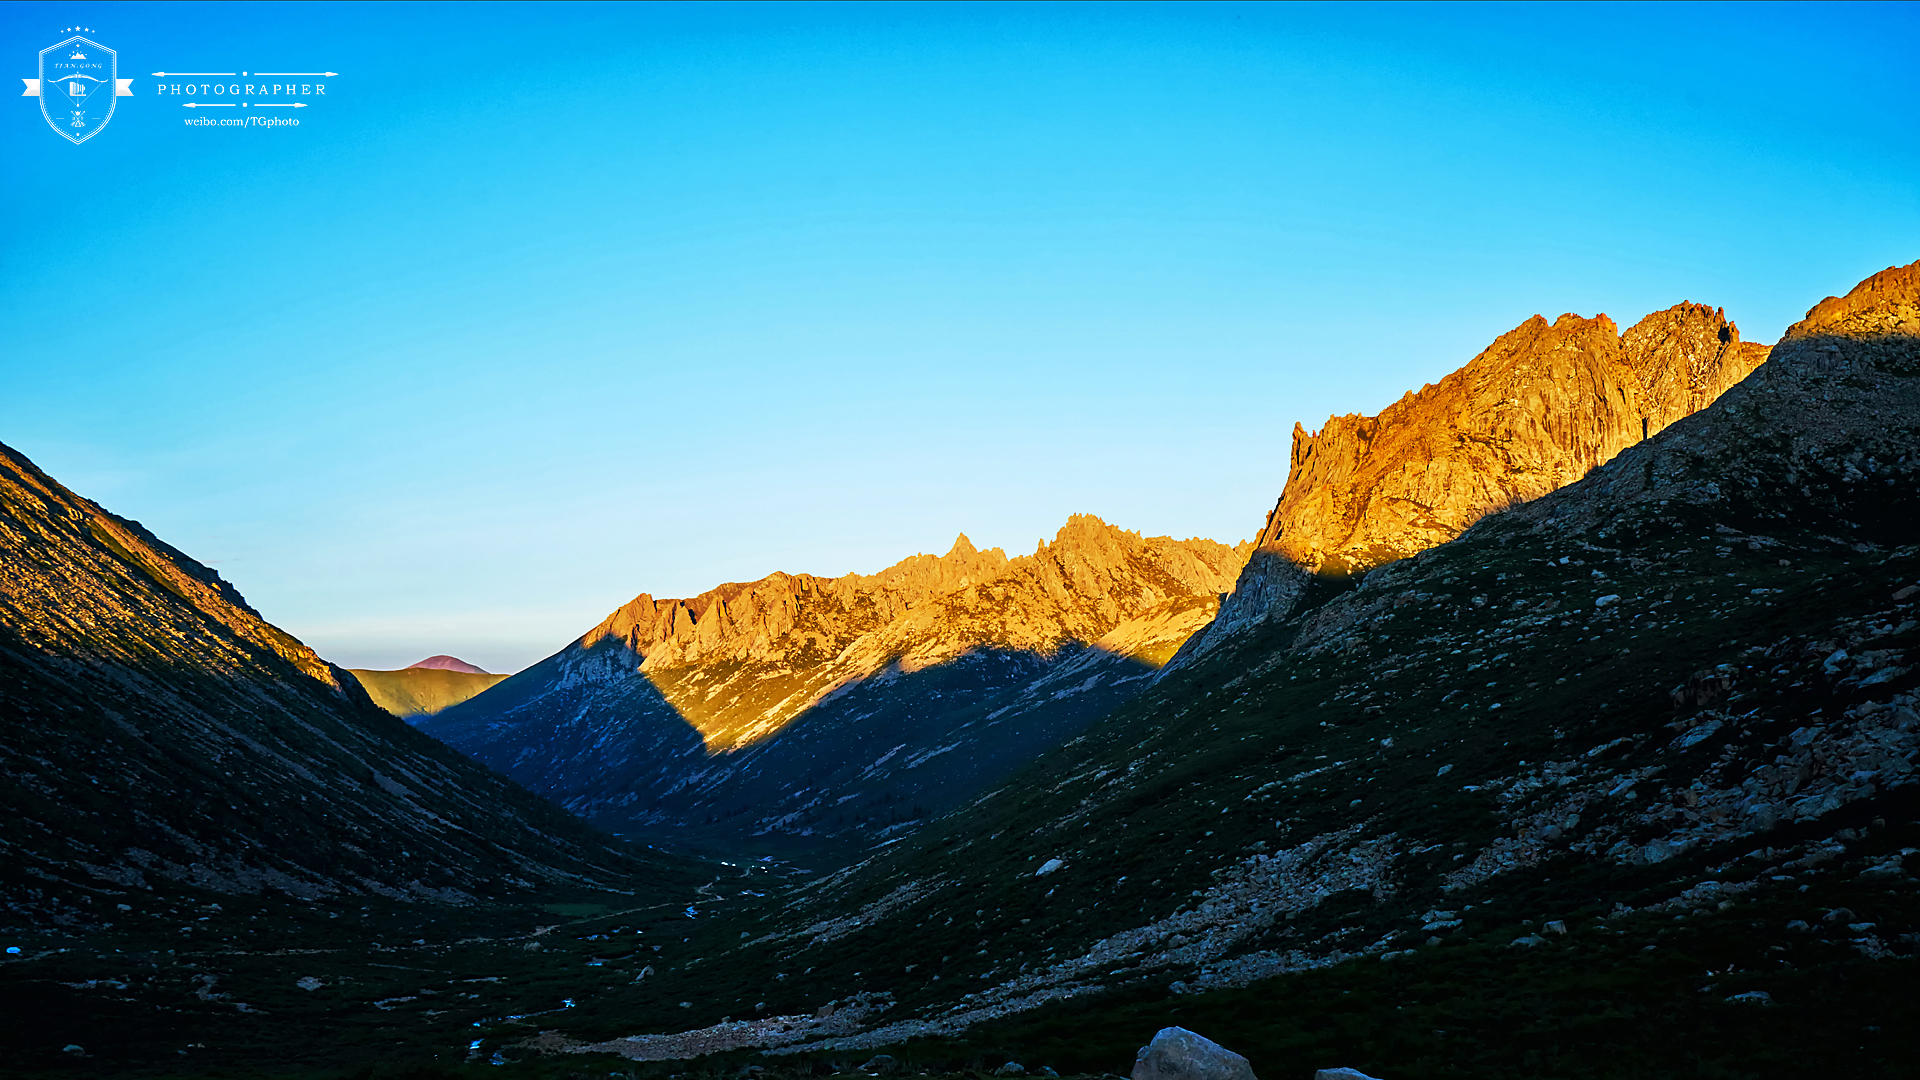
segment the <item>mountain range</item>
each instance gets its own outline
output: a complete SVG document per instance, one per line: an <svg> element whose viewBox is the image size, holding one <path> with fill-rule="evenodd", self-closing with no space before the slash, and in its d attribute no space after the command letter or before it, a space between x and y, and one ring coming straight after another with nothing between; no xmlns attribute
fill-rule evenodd
<svg viewBox="0 0 1920 1080"><path fill-rule="evenodd" d="M468 702L419 721L423 729L607 829L729 849L798 852L888 838L965 798L1132 696L1186 638L1209 621L1247 553L1212 541L1145 538L1081 514L1030 555L1009 559L1001 549L978 550L962 535L944 556L916 555L876 574L826 578L781 573L681 600L639 596L565 649Z"/></svg>
<svg viewBox="0 0 1920 1080"><path fill-rule="evenodd" d="M846 1061L884 1049L893 1060L1113 1071L1157 1027L1187 1025L1249 1055L1259 1074L1302 1075L1343 1062L1380 1076L1787 1076L1814 1059L1870 1075L1905 1075L1920 1059L1920 1043L1903 1013L1920 947L1916 757L1920 735L1920 265L1891 269L1815 306L1740 384L1551 493L1486 511L1449 541L1369 570L1313 575L1291 605L1164 669L1145 691L968 804L831 876L761 898L742 895L694 946L698 959L658 972L653 1005L529 1039L500 1028L491 1037L523 1054L596 1054L641 1061L760 1048L763 1061ZM821 1000L858 1017L833 1030L809 1020ZM699 993L691 1016L665 1005Z"/></svg>
<svg viewBox="0 0 1920 1080"><path fill-rule="evenodd" d="M1199 631L1188 652L1199 653L1250 624L1285 614L1320 580L1337 578L1444 543L1485 514L1555 490L1708 403L1763 362L1767 348L1746 343L1720 310L1684 303L1643 318L1622 335L1608 317L1530 318L1456 372L1372 417L1335 417L1312 436L1297 427L1285 493L1255 543L1231 549L1205 541L1143 540L1083 514L1026 560L975 550L963 535L945 557L917 556L872 576L828 579L780 574L749 584L728 584L689 600L635 599L567 649L492 692L423 723L424 729L604 827L729 850L802 851L891 838L974 794L1127 701Z"/></svg>
<svg viewBox="0 0 1920 1080"><path fill-rule="evenodd" d="M1605 318L1530 319L1453 375L1372 417L1342 417L1297 438L1280 502L1252 543L1146 538L1082 514L1027 557L957 543L867 576L775 575L672 601L642 595L541 663L409 725L252 608L215 573L0 448L0 769L8 810L0 1021L11 1068L27 1075L388 1075L722 1075L1120 1073L1156 1029L1187 1026L1243 1053L1268 1080L1346 1065L1385 1078L1783 1076L1820 1068L1891 1077L1920 1069L1920 1033L1906 1017L1920 954L1920 661L1920 262L1822 300L1770 350L1746 344L1719 310L1683 304L1619 331Z"/></svg>

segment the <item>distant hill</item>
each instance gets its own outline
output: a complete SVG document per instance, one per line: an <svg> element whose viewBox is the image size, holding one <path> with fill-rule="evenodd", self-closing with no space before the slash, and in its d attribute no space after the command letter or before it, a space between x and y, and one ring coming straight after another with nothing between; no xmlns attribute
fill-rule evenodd
<svg viewBox="0 0 1920 1080"><path fill-rule="evenodd" d="M437 654L409 666L410 669L435 669L481 675L490 674L486 670L449 655Z"/></svg>
<svg viewBox="0 0 1920 1080"><path fill-rule="evenodd" d="M1248 550L1201 539L1147 538L1080 514L1031 555L1009 559L999 548L980 552L962 535L945 556L917 555L876 574L830 578L779 573L755 582L728 584L689 599L636 598L567 648L472 700L420 720L421 727L604 827L647 836L711 842L722 848L808 849L889 838L972 795L1138 693L1154 670L1212 616Z"/></svg>
<svg viewBox="0 0 1920 1080"><path fill-rule="evenodd" d="M436 657L405 669L393 670L348 669L376 704L396 717L409 718L432 715L448 707L468 700L509 677L505 675L487 673L450 657ZM461 666L457 668L441 665L427 666L434 661L450 661Z"/></svg>

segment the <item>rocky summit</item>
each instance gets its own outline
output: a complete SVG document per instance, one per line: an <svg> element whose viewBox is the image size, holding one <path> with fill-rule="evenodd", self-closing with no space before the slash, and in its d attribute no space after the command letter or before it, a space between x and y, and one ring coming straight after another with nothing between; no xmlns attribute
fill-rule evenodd
<svg viewBox="0 0 1920 1080"><path fill-rule="evenodd" d="M1743 342L1722 311L1692 303L1651 314L1621 334L1608 316L1562 315L1551 324L1537 315L1503 336L1462 368L1372 417L1350 415L1330 418L1317 434L1295 426L1289 476L1282 496L1256 543L1310 572L1344 574L1400 559L1451 539L1489 512L1532 500L1582 477L1624 450L1710 403L1766 360L1768 348Z"/></svg>
<svg viewBox="0 0 1920 1080"><path fill-rule="evenodd" d="M828 578L783 573L682 599L658 600L643 593L565 649L487 692L422 722L424 729L605 827L648 835L792 850L860 837L885 839L953 805L1133 695L1186 638L1209 622L1247 552L1207 540L1147 538L1081 514L1028 556L1009 559L1000 549L978 550L962 535L945 556L917 555L875 574Z"/></svg>
<svg viewBox="0 0 1920 1080"><path fill-rule="evenodd" d="M1563 315L1550 324L1538 314L1501 337L1464 367L1389 406L1377 416L1336 415L1311 435L1296 423L1288 476L1280 499L1255 541L1255 552L1220 618L1192 649L1201 652L1251 625L1289 612L1312 574L1342 577L1418 553L1452 539L1486 514L1535 499L1580 478L1626 449L1706 406L1764 362L1769 348L1746 342L1720 309L1685 302L1647 316L1622 334L1608 316Z"/></svg>

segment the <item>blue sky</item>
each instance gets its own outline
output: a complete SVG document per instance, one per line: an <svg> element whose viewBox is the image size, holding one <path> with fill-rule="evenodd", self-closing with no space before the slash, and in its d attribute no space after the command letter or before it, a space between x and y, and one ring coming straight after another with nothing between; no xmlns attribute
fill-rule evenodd
<svg viewBox="0 0 1920 1080"><path fill-rule="evenodd" d="M957 533L1022 554L1078 511L1152 534L1248 538L1281 492L1293 424L1381 406L1453 369L1528 315L1607 312L1623 323L1685 299L1724 306L1750 340L1772 340L1811 304L1879 269L1920 258L1920 14L1912 5L1373 6L13 4L0 8L0 57L31 78L38 51L85 25L136 80L107 129L78 147L54 135L28 97L0 115L0 437L68 484L220 569L270 618L344 665L393 667L442 651L510 671L550 653L640 591L679 596L773 571L870 572L917 551L944 551ZM295 129L192 128L149 71L338 71Z"/></svg>

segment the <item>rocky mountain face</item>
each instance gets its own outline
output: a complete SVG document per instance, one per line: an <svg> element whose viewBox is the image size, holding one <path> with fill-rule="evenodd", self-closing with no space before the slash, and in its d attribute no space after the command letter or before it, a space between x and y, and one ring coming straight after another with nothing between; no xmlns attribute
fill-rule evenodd
<svg viewBox="0 0 1920 1080"><path fill-rule="evenodd" d="M1414 554L1452 539L1486 514L1535 499L1579 479L1624 450L1707 405L1766 361L1768 347L1740 341L1738 329L1718 310L1687 302L1647 316L1621 334L1608 316L1563 315L1550 324L1537 315L1503 336L1462 368L1372 416L1332 416L1316 434L1295 426L1289 472L1282 496L1255 542L1255 554L1215 626L1192 647L1199 652L1257 623L1289 612L1308 585L1307 574L1342 577Z"/></svg>
<svg viewBox="0 0 1920 1080"><path fill-rule="evenodd" d="M1195 657L990 791L844 871L802 886L715 901L690 946L696 961L660 966L622 1023L554 1027L535 1040L495 1028L485 1042L521 1054L600 1053L641 1061L760 1047L769 1071L884 1052L895 1059L1120 1072L1146 1032L1179 1023L1246 1054L1257 1075L1301 1075L1340 1062L1379 1076L1795 1076L1809 1057L1867 1075L1910 1075L1920 1048L1903 1011L1920 950L1920 428L1920 264L1878 274L1793 327L1756 375L1557 490L1466 524L1459 536L1364 576L1320 583L1291 613Z"/></svg>
<svg viewBox="0 0 1920 1080"><path fill-rule="evenodd" d="M0 790L8 826L0 832L0 867L8 924L111 921L113 905L169 883L236 895L365 896L460 901L480 894L620 880L644 868L605 837L374 707L356 681L265 620L221 577L144 530L64 488L16 452L0 445Z"/></svg>
<svg viewBox="0 0 1920 1080"><path fill-rule="evenodd" d="M416 665L400 670L347 669L375 704L394 716L404 718L431 715L473 697L504 680L508 676L452 667Z"/></svg>
<svg viewBox="0 0 1920 1080"><path fill-rule="evenodd" d="M918 555L876 574L829 578L781 573L682 599L636 598L566 649L472 700L423 721L422 728L605 827L777 845L888 837L966 796L1136 693L1150 673L1211 618L1247 552L1210 541L1143 537L1079 515L1030 555L1010 559L1000 550L977 551L963 535L945 556Z"/></svg>

